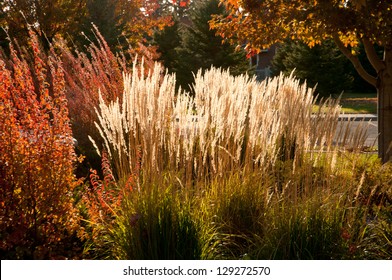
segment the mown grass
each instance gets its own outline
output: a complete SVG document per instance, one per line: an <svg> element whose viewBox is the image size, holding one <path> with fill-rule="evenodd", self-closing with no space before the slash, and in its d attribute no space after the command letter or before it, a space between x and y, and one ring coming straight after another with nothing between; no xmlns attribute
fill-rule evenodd
<svg viewBox="0 0 392 280"><path fill-rule="evenodd" d="M341 112L347 114L377 114L377 95L374 93L344 93L340 100ZM316 103L313 107L313 112L317 112L319 109L319 105Z"/></svg>

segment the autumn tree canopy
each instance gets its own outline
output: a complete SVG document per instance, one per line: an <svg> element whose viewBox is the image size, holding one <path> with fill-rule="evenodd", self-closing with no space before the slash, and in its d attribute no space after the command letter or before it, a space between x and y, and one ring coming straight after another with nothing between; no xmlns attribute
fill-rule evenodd
<svg viewBox="0 0 392 280"><path fill-rule="evenodd" d="M171 16L166 14L156 13L161 6L160 0L135 0L131 1L127 0L86 0L87 14L83 22L83 30L88 38L94 38L93 30L91 24L92 23L96 26L111 48L119 45L123 47L131 44L134 48L139 43L143 42L147 36L151 36L155 29L160 29L171 23Z"/></svg>
<svg viewBox="0 0 392 280"><path fill-rule="evenodd" d="M51 1L39 0L0 0L0 26L8 30L8 33L12 35L15 38L28 40L28 28L42 31L43 36L51 40L55 35L60 34L65 35L66 33L73 34L78 31L82 21L82 18L86 16L86 1L72 0L68 1L56 0Z"/></svg>
<svg viewBox="0 0 392 280"><path fill-rule="evenodd" d="M247 52L256 52L274 43L281 42L286 38L297 39L313 46L328 38L332 38L343 54L348 57L361 77L377 88L379 100L378 109L378 122L380 135L379 140L379 155L384 162L392 159L392 131L391 127L392 121L392 1L378 0L293 0L289 1L283 0L220 0L230 12L227 16L216 16L211 23L218 33L232 43L246 43ZM358 57L358 45L361 41L363 45L368 59L376 71L377 76L369 74L362 65ZM384 48L384 54L383 59L377 55L374 44Z"/></svg>
<svg viewBox="0 0 392 280"><path fill-rule="evenodd" d="M68 1L58 0L44 1L46 0L0 0L0 26L6 29L8 33L11 37L16 38L23 44L27 41L28 35L28 27L42 34L42 41L51 41L56 36L60 36L72 40L74 44L84 45L82 32L91 37L92 23L96 25L111 46L116 45L120 37L129 43L134 45L142 40L147 36L151 35L155 28L161 28L170 23L172 17L155 12L162 6L162 0L71 0ZM5 41L6 35L2 34L0 40Z"/></svg>

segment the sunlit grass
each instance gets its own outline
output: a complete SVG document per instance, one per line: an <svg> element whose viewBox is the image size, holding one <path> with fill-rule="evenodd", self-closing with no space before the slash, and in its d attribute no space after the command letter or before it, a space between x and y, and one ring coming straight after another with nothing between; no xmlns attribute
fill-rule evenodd
<svg viewBox="0 0 392 280"><path fill-rule="evenodd" d="M162 78L156 72L145 77L135 74L125 78L123 102L101 103L98 112L100 121L98 125L118 181L116 188L125 188L127 177L131 176L135 183L111 220L107 231L97 237L96 244L110 244L102 247L108 257L121 259L332 259L387 258L391 243L391 222L384 213L391 210L392 166L382 165L378 159L362 152L364 139L361 132L349 130L350 123L339 132L338 117L341 108L335 99L326 99L315 112L313 91L303 86L293 77L280 77L260 83L245 76L234 78L227 72L215 68L203 73L199 72L196 76L194 88L195 96L174 92L174 77L166 75ZM373 242L380 249L372 249Z"/></svg>
<svg viewBox="0 0 392 280"><path fill-rule="evenodd" d="M374 93L344 93L341 98L340 103L341 109L341 113L350 114L377 114L377 95ZM314 104L312 110L313 112L317 112L319 109L319 104Z"/></svg>
<svg viewBox="0 0 392 280"><path fill-rule="evenodd" d="M362 105L346 105L342 107L342 112L346 114L376 114L377 112L377 106L373 104L364 104Z"/></svg>

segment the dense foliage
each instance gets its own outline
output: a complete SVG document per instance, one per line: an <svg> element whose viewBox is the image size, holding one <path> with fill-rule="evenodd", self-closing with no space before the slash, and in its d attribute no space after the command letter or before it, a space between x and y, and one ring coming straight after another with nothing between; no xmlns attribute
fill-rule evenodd
<svg viewBox="0 0 392 280"><path fill-rule="evenodd" d="M130 45L137 49L138 44L143 42L146 36L151 35L155 28L160 29L166 25L170 24L171 18L170 14L161 14L156 12L162 5L159 0L135 0L131 1L125 0L73 0L69 1L55 0L48 1L38 0L2 0L0 3L0 25L6 28L9 35L13 37L18 38L21 43L25 44L28 39L28 28L38 31L46 48L48 48L47 41L52 42L54 38L59 37L65 38L72 43L69 45L73 48L75 43L79 48L88 42L84 36L91 38L93 34L91 24L93 23L100 29L108 44L112 48L118 46L127 47ZM1 29L0 38L1 43L5 48L7 35Z"/></svg>
<svg viewBox="0 0 392 280"><path fill-rule="evenodd" d="M0 199L1 203L0 218L1 222L0 231L1 242L0 251L2 258L54 258L73 257L72 247L67 247L71 237L75 235L78 228L79 214L74 204L74 192L80 183L75 177L74 168L77 159L74 150L74 145L66 100L64 71L61 63L56 56L43 57L36 36L32 32L29 39L32 46L33 63L29 64L22 56L27 55L18 52L11 43L10 47L11 51L10 58L2 56L0 60L0 176Z"/></svg>
<svg viewBox="0 0 392 280"><path fill-rule="evenodd" d="M290 40L280 45L272 61L272 75L278 75L282 72L288 75L294 70L295 76L306 82L311 88L317 85L316 92L321 96L326 96L333 95L338 96L341 92L349 90L353 88L354 75L350 69L351 64L331 41L310 48L304 43Z"/></svg>
<svg viewBox="0 0 392 280"><path fill-rule="evenodd" d="M167 73L156 61L155 53L140 43L137 50L131 48L114 51L97 29L93 27L95 39L88 43L86 48L69 48L61 38L46 40L41 48L38 37L45 34L31 32L18 43L11 41L0 57L0 257L15 259L253 259L392 259L392 167L390 163L382 164L365 144L367 123L362 122L356 130L350 127L351 121L337 121L340 111L339 100L329 99L319 102L319 110L315 112L314 91L292 76L281 75L259 83L254 77L245 75L232 76L228 70L213 68L198 70L194 77L193 94L175 89L176 75ZM91 158L91 151L87 153L88 142L96 148L102 163L100 169L84 170L82 179L77 180L75 169L77 161L74 136L78 141L77 151ZM154 15L171 11L197 14L187 3L196 1L162 1L160 8L150 10ZM205 39L206 25L198 31L196 23L189 33ZM269 1L240 1L252 6ZM210 13L202 13L203 24ZM201 50L208 44L202 39Z"/></svg>

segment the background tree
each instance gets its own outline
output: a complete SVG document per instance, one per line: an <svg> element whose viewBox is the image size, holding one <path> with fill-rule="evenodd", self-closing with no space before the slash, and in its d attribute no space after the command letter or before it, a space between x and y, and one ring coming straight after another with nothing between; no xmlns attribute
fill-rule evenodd
<svg viewBox="0 0 392 280"><path fill-rule="evenodd" d="M46 42L46 38L51 42L56 35L68 36L72 37L79 32L83 19L86 15L86 0L71 0L67 1L59 0L53 0L49 1L43 0L0 0L0 23L1 27L8 29L8 34L14 38L18 38L19 43L23 44L27 42L29 36L28 31L28 26L34 30L40 31L42 42ZM6 34L1 30L0 38L2 45L6 45Z"/></svg>
<svg viewBox="0 0 392 280"><path fill-rule="evenodd" d="M159 0L71 0L67 1L61 0L53 0L49 1L39 0L0 0L0 25L8 30L8 33L11 37L18 38L21 45L26 43L28 36L28 26L42 35L41 41L46 44L46 48L49 48L47 41L51 42L55 36L60 36L67 39L80 47L84 46L87 42L82 34L83 31L89 39L94 38L91 22L98 28L111 48L119 45L120 39L122 47L131 45L135 47L144 40L147 36L151 36L155 28L161 29L170 22L171 16L163 16L154 12L160 7ZM0 40L2 45L6 46L7 36L4 31L1 31Z"/></svg>
<svg viewBox="0 0 392 280"><path fill-rule="evenodd" d="M237 75L246 72L249 68L249 63L246 58L245 52L236 52L235 47L228 44L222 44L222 39L211 30L208 22L212 19L212 14L224 14L225 9L219 5L219 0L205 0L201 1L193 1L189 9L189 17L180 18L179 31L174 24L172 32L172 37L180 36L180 42L175 50L176 54L165 52L172 57L163 61L165 66L174 66L173 72L176 72L178 83L183 88L190 89L189 85L193 83L193 73L196 73L200 68L207 69L212 66L226 68L230 68L232 74ZM156 37L160 46L166 40L165 36ZM177 61L170 61L175 55ZM177 31L180 35L175 35Z"/></svg>
<svg viewBox="0 0 392 280"><path fill-rule="evenodd" d="M352 88L354 77L352 72L350 71L351 65L347 59L331 41L326 41L312 48L301 42L289 40L280 45L272 61L272 74L277 75L282 72L288 75L295 69L295 76L306 82L311 88L317 85L316 94L323 96L337 95Z"/></svg>
<svg viewBox="0 0 392 280"><path fill-rule="evenodd" d="M274 0L221 0L231 12L225 16L216 16L211 25L216 28L218 33L232 43L246 41L248 52L256 51L287 38L302 40L310 46L318 44L328 38L333 39L338 48L353 64L360 76L377 89L378 95L378 125L380 134L378 144L379 155L384 163L392 159L392 131L391 127L392 121L392 2L383 0L313 0L309 1L297 0L288 1ZM366 55L377 74L372 75L366 71L358 57L357 48L359 41L363 43ZM382 58L378 56L375 45L381 46L384 50L384 54Z"/></svg>
<svg viewBox="0 0 392 280"><path fill-rule="evenodd" d="M190 22L188 18L191 4L190 0L185 1L183 0L162 0L156 12L166 16L169 15L172 17L172 24L166 26L161 30L157 30L154 34L153 39L151 43L157 47L157 51L159 54L159 60L170 73L178 73L181 62L181 58L179 56L178 49L181 45L182 40L180 32L180 29L184 21Z"/></svg>
<svg viewBox="0 0 392 280"><path fill-rule="evenodd" d="M117 45L118 40L125 39L122 33L125 28L126 22L122 17L121 13L119 13L120 8L118 2L120 1L96 0L87 0L88 15L85 19L85 29L88 37L93 39L93 35L91 29L91 23L93 23L99 30L102 35L105 39L109 46ZM131 3L127 9L131 9Z"/></svg>
<svg viewBox="0 0 392 280"><path fill-rule="evenodd" d="M160 15L170 15L174 17L175 18L182 18L187 15L190 5L193 1L191 0L159 0L159 6L157 10L155 11Z"/></svg>
<svg viewBox="0 0 392 280"><path fill-rule="evenodd" d="M129 43L133 47L137 47L137 44L145 41L146 37L151 36L155 29L162 29L171 22L171 16L164 13L159 13L158 9L160 9L161 5L159 0L138 0L134 1L124 0L86 0L88 13L84 23L84 28L89 37L93 36L91 29L91 22L97 27L107 43L112 47L120 45L122 47L128 47Z"/></svg>
<svg viewBox="0 0 392 280"><path fill-rule="evenodd" d="M166 27L161 31L155 32L153 40L153 44L157 46L157 51L160 55L159 59L162 64L168 69L169 73L174 73L178 72L178 69L180 61L177 48L181 45L180 26L180 19L174 18L172 25Z"/></svg>

